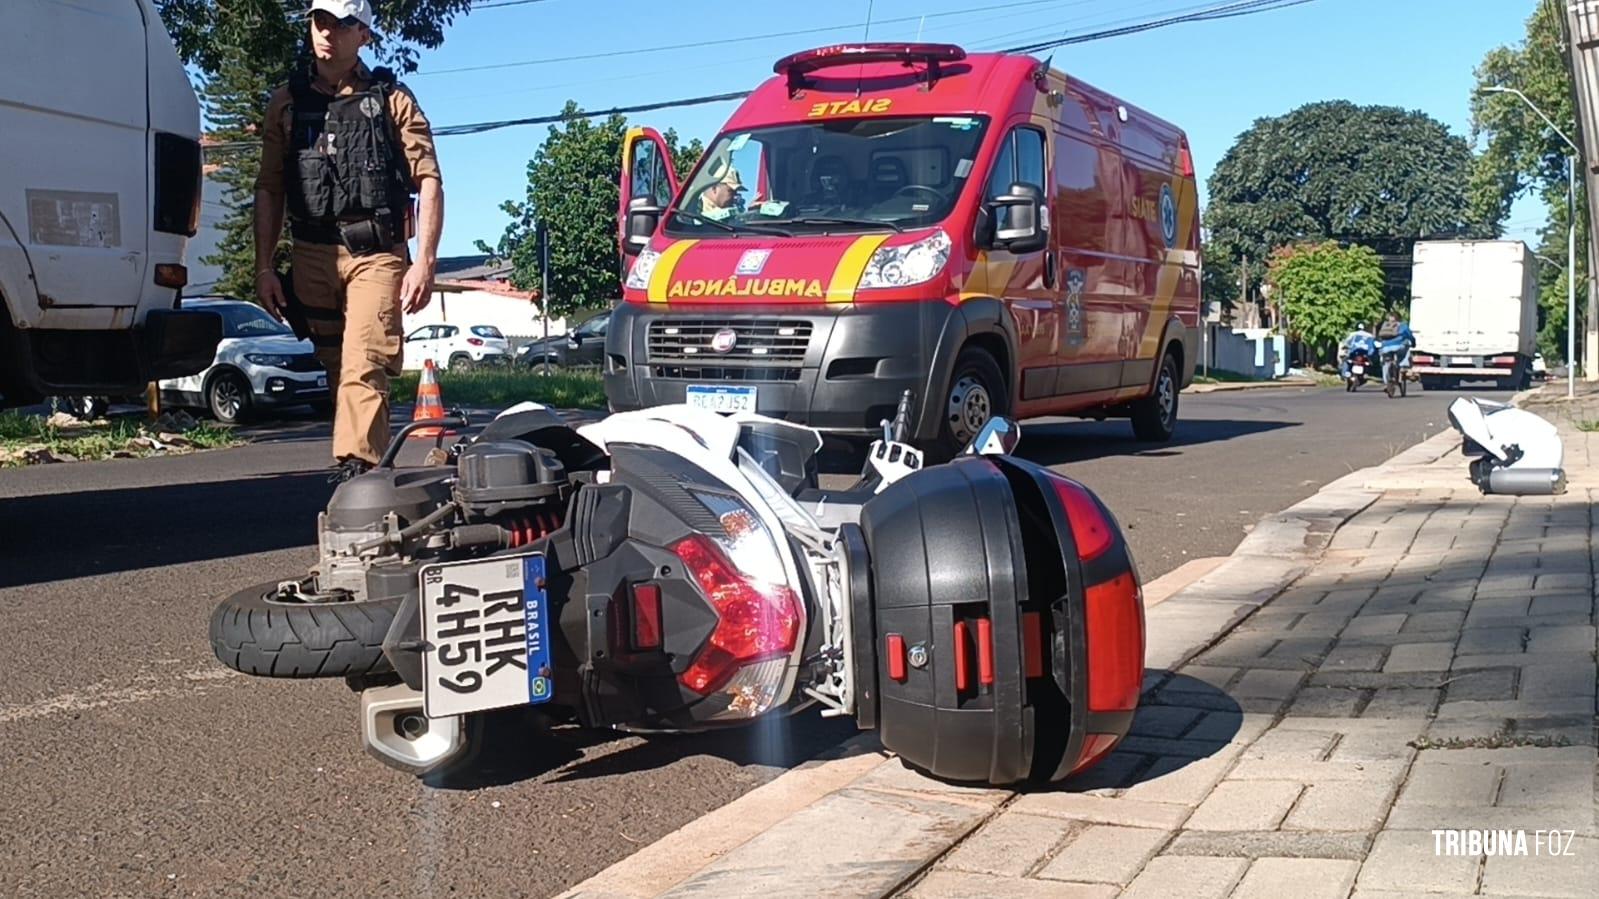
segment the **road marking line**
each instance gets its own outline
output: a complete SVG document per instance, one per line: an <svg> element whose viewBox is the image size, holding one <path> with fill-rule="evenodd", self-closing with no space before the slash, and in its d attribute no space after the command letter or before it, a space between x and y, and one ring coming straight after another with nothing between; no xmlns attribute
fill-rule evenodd
<svg viewBox="0 0 1599 899"><path fill-rule="evenodd" d="M208 692L221 682L240 676L237 672L222 668L208 667L166 677L147 674L137 675L129 681L103 681L76 692L64 693L54 697L29 703L0 706L0 724L44 718L88 710L142 702L182 694L198 694ZM125 686L113 686L122 682Z"/></svg>

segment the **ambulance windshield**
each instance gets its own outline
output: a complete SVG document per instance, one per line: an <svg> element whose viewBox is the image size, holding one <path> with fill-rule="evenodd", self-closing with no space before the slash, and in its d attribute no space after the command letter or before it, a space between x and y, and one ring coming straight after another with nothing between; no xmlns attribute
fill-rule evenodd
<svg viewBox="0 0 1599 899"><path fill-rule="evenodd" d="M667 221L667 233L703 237L763 235L779 236L921 228L934 225L949 215L970 174L988 119L977 116L937 116L824 120L725 133L713 143Z"/></svg>

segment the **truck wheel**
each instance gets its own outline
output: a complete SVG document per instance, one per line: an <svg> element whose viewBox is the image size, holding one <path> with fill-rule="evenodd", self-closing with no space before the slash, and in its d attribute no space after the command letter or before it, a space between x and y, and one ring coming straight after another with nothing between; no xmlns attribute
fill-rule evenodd
<svg viewBox="0 0 1599 899"><path fill-rule="evenodd" d="M1131 421L1135 435L1139 440L1155 442L1166 442L1173 436L1177 420L1180 390L1176 363L1171 353L1163 354L1152 393L1134 402L1131 407Z"/></svg>
<svg viewBox="0 0 1599 899"><path fill-rule="evenodd" d="M215 376L207 386L205 396L210 414L221 424L236 424L245 420L249 415L252 401L251 385L240 375L231 371L223 371Z"/></svg>
<svg viewBox="0 0 1599 899"><path fill-rule="evenodd" d="M994 358L987 351L974 347L967 347L959 354L944 394L945 398L937 443L925 449L933 462L952 458L966 447L991 417L1009 415L1009 398L1003 374Z"/></svg>
<svg viewBox="0 0 1599 899"><path fill-rule="evenodd" d="M392 667L382 652L382 643L398 611L399 599L358 602L307 603L278 601L275 581L241 590L222 602L213 613L208 629L214 655L227 667L254 676L285 678L347 677L392 672Z"/></svg>

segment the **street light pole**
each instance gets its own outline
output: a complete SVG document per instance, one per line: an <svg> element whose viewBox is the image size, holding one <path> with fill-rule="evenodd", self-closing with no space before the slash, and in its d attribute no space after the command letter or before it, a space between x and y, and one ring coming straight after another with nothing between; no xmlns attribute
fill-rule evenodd
<svg viewBox="0 0 1599 899"><path fill-rule="evenodd" d="M1568 259L1566 269L1566 278L1568 282L1567 325L1568 330L1566 359L1567 375L1567 398L1575 396L1574 386L1576 362L1575 357L1575 329L1576 325L1575 302L1575 209L1574 205L1576 162L1581 153L1576 144L1560 130L1550 118L1520 90L1501 86L1482 87L1484 93L1509 93L1518 97L1543 120L1546 124L1571 150L1568 160Z"/></svg>

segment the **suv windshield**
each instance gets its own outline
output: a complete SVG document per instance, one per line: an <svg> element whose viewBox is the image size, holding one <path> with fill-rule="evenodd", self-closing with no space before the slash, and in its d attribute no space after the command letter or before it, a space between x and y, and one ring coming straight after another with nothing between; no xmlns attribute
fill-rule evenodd
<svg viewBox="0 0 1599 899"><path fill-rule="evenodd" d="M898 230L935 225L950 213L972 170L987 120L979 115L831 120L785 125L720 135L667 219L667 233L700 237L807 234L871 230Z"/></svg>
<svg viewBox="0 0 1599 899"><path fill-rule="evenodd" d="M227 338L234 338L291 334L292 329L270 317L265 311L253 305L241 302L221 304L204 307L220 314L223 320L223 335Z"/></svg>

